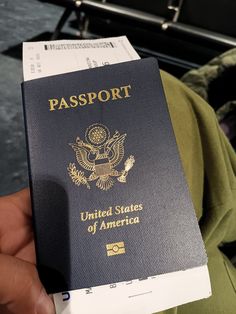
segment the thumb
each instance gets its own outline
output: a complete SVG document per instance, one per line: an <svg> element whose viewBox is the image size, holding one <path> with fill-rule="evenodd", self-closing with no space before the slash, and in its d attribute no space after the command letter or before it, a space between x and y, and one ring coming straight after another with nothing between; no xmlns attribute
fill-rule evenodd
<svg viewBox="0 0 236 314"><path fill-rule="evenodd" d="M55 314L54 304L47 294L40 281L38 275L36 268L34 265L11 256L0 254L0 310L1 314L20 314L24 313L31 314Z"/></svg>

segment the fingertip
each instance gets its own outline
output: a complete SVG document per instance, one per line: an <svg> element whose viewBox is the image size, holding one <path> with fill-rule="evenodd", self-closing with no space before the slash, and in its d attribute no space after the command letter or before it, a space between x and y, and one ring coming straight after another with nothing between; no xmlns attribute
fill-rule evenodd
<svg viewBox="0 0 236 314"><path fill-rule="evenodd" d="M25 210L25 209L29 209L29 213L31 214L31 197L30 190L29 188L25 188L11 195L10 197L14 198L16 200L16 204L20 207Z"/></svg>
<svg viewBox="0 0 236 314"><path fill-rule="evenodd" d="M56 314L55 309L55 308L54 304L52 300L47 294L45 290L46 289L42 289L42 290L39 297L38 301L36 305L36 314Z"/></svg>

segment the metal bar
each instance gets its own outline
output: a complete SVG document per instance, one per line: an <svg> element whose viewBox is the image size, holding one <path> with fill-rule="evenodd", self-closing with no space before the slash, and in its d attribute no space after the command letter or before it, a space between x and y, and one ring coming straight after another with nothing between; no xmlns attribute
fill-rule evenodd
<svg viewBox="0 0 236 314"><path fill-rule="evenodd" d="M175 12L172 19L173 22L177 22L180 14L183 3L183 0L169 0L168 7L169 10L173 10Z"/></svg>
<svg viewBox="0 0 236 314"><path fill-rule="evenodd" d="M184 24L179 22L175 23L170 22L169 24L168 22L168 27L166 28L166 32L173 35L179 36L182 38L194 40L194 39L199 42L199 41L203 41L206 43L210 43L217 44L222 46L231 47L236 47L236 38L221 34L203 29L196 27Z"/></svg>
<svg viewBox="0 0 236 314"><path fill-rule="evenodd" d="M159 30L161 26L165 21L165 19L161 17L157 16L137 10L120 6L118 5L99 2L95 1L87 0L80 0L82 1L78 1L79 2L81 6L80 8L85 12L96 13L96 14L100 12L100 13L106 15L108 18L108 15L117 16L117 17L138 22L143 23L147 25L152 25L159 28ZM75 3L77 6L77 2L76 0Z"/></svg>
<svg viewBox="0 0 236 314"><path fill-rule="evenodd" d="M236 39L232 37L210 31L178 22L166 21L164 18L148 13L113 4L105 3L89 0L82 0L80 1L75 1L75 6L77 2L82 6L80 7L85 13L94 14L98 15L100 13L107 18L116 17L123 18L128 21L135 21L140 23L146 27L150 27L154 30L160 30L160 26L162 27L162 31L165 31L178 37L187 38L193 41L203 41L206 43L214 43L214 44L226 47L236 47Z"/></svg>
<svg viewBox="0 0 236 314"><path fill-rule="evenodd" d="M135 45L134 46L135 50L142 53L143 55L156 57L159 60L169 64L176 65L187 70L200 68L199 67L202 65L197 63L192 62L182 59L175 57L162 53L146 48Z"/></svg>
<svg viewBox="0 0 236 314"><path fill-rule="evenodd" d="M51 37L51 40L56 40L58 37L62 29L72 12L72 9L70 8L66 8L61 17Z"/></svg>

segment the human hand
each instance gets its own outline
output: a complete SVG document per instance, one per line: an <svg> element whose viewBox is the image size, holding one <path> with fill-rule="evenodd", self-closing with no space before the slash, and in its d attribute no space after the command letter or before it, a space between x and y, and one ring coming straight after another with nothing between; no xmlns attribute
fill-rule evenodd
<svg viewBox="0 0 236 314"><path fill-rule="evenodd" d="M55 314L54 304L47 294L40 281L38 275L35 265L35 251L32 227L32 220L30 194L29 188L8 196L0 197L0 314Z"/></svg>

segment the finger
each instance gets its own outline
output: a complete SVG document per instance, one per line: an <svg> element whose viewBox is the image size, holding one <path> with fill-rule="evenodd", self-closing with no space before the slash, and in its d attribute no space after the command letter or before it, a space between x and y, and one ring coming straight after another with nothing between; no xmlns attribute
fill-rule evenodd
<svg viewBox="0 0 236 314"><path fill-rule="evenodd" d="M0 207L3 208L7 208L5 207L17 209L18 210L26 215L31 217L32 216L31 205L31 199L29 187L24 189L18 192L8 195L0 197Z"/></svg>
<svg viewBox="0 0 236 314"><path fill-rule="evenodd" d="M9 313L14 314L20 314L24 313L31 314L55 314L54 306L52 301L46 293L39 279L36 268L31 264L13 257L1 254L0 255L0 294L1 314L5 314Z"/></svg>
<svg viewBox="0 0 236 314"><path fill-rule="evenodd" d="M36 259L35 246L34 241L30 241L16 252L15 252L14 256L25 261L29 262L33 264L36 264ZM13 254L8 254L11 255Z"/></svg>
<svg viewBox="0 0 236 314"><path fill-rule="evenodd" d="M9 196L6 197L9 197L11 199L12 203L13 203L22 211L26 214L31 216L32 215L31 206L31 199L30 192L29 188L26 188Z"/></svg>

